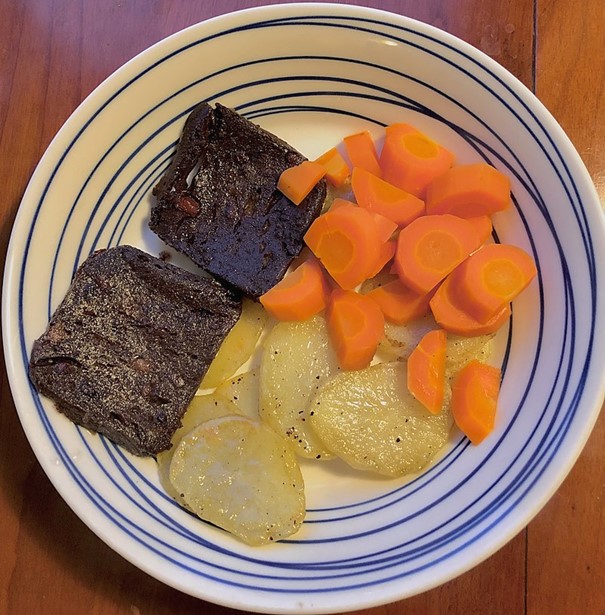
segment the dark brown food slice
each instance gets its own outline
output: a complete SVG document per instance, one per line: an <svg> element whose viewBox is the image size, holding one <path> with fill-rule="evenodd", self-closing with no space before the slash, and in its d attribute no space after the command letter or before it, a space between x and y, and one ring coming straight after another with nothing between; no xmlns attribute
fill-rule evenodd
<svg viewBox="0 0 605 615"><path fill-rule="evenodd" d="M304 233L321 210L326 194L326 186L323 179L298 207L277 191L277 182L282 171L306 159L286 143L229 109L217 103L214 109L202 102L189 116L171 165L154 190L156 200L151 210L150 228L168 244L189 257L199 266L251 298L257 298L272 287L282 278L293 259L302 250ZM187 179L199 164L199 169L190 184Z"/></svg>
<svg viewBox="0 0 605 615"><path fill-rule="evenodd" d="M46 331L34 344L30 360L30 378L40 392L54 401L60 411L76 423L103 434L137 455L154 455L170 447L170 440L222 341L239 317L242 305L235 295L214 280L194 275L130 246L121 246L97 252L86 260L78 270L66 296L53 315Z"/></svg>

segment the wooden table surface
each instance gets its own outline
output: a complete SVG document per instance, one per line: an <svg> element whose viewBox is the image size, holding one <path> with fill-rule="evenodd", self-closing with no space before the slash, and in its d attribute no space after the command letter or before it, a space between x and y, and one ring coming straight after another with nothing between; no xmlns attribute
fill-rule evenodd
<svg viewBox="0 0 605 615"><path fill-rule="evenodd" d="M0 249L5 253L17 208L31 173L55 133L81 100L115 69L147 46L184 27L216 15L262 3L256 1L230 0L194 2L183 0L0 0ZM89 531L56 493L37 462L22 431L3 370L0 411L0 612L14 614L128 614L139 615L204 613L222 615L234 611L200 601L161 584L126 562ZM526 529L483 564L441 587L398 603L361 612L367 614L443 614L605 614L605 419L602 415L581 457L558 492ZM368 0L361 3L423 20L468 41L501 63L535 92L567 132L585 162L603 201L605 194L605 2L599 0Z"/></svg>

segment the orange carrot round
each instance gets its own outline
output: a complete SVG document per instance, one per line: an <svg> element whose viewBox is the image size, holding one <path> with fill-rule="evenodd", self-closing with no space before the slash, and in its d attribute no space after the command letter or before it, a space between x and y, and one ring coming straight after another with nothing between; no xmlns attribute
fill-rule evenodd
<svg viewBox="0 0 605 615"><path fill-rule="evenodd" d="M447 333L442 329L435 329L425 334L408 358L407 365L407 385L410 392L425 408L434 414L439 414L442 408L445 390L445 374Z"/></svg>
<svg viewBox="0 0 605 615"><path fill-rule="evenodd" d="M352 168L359 167L367 170L375 175L380 176L381 170L375 145L370 132L366 130L358 133L347 136L343 140L347 154L351 163Z"/></svg>
<svg viewBox="0 0 605 615"><path fill-rule="evenodd" d="M427 214L440 214L449 213L465 218L483 215L491 215L508 207L511 200L510 195L510 181L508 177L491 166L485 163L454 166L431 182L426 191L426 208Z"/></svg>
<svg viewBox="0 0 605 615"><path fill-rule="evenodd" d="M454 155L448 150L415 128L405 123L397 123L387 126L385 139L379 162L382 172L382 177L388 182L422 199L429 183L449 169L454 162Z"/></svg>
<svg viewBox="0 0 605 615"><path fill-rule="evenodd" d="M452 385L451 409L455 422L464 434L476 445L482 442L494 429L501 378L501 371L497 368L472 359L454 378Z"/></svg>
<svg viewBox="0 0 605 615"><path fill-rule="evenodd" d="M298 321L305 320L320 312L325 308L330 289L319 262L315 259L310 258L297 267L293 272L289 273L276 285L260 297L260 302L271 315L282 321Z"/></svg>
<svg viewBox="0 0 605 615"><path fill-rule="evenodd" d="M297 205L299 205L311 191L316 184L322 179L325 174L325 169L321 164L307 160L299 164L284 170L279 177L277 187L287 198Z"/></svg>
<svg viewBox="0 0 605 615"><path fill-rule="evenodd" d="M394 324L401 325L408 323L427 314L429 310L429 302L432 294L420 295L409 289L399 280L396 279L372 290L367 293L379 306L386 320Z"/></svg>
<svg viewBox="0 0 605 615"><path fill-rule="evenodd" d="M362 168L355 167L351 176L351 186L357 202L360 206L387 217L399 226L405 226L425 212L425 206L423 201L412 194L385 181Z"/></svg>
<svg viewBox="0 0 605 615"><path fill-rule="evenodd" d="M419 294L426 294L431 290L478 247L478 236L472 225L462 218L447 215L421 216L400 231L394 262L399 276L403 283Z"/></svg>
<svg viewBox="0 0 605 615"><path fill-rule="evenodd" d="M374 267L370 272L366 279L376 276L386 266L392 261L396 251L396 241L386 241L380 245L379 254Z"/></svg>
<svg viewBox="0 0 605 615"><path fill-rule="evenodd" d="M484 215L482 216L478 216L467 218L465 219L471 224L472 224L477 234L480 245L484 244L492 235L493 227L492 221L490 216Z"/></svg>
<svg viewBox="0 0 605 615"><path fill-rule="evenodd" d="M384 318L377 304L370 298L350 290L335 289L331 295L327 311L327 321L329 334L341 367L346 370L359 370L368 366L374 356L379 342L384 334Z"/></svg>
<svg viewBox="0 0 605 615"><path fill-rule="evenodd" d="M350 175L350 170L344 158L340 152L335 146L320 156L315 161L323 166L325 170L325 177L328 182L337 187L341 186Z"/></svg>
<svg viewBox="0 0 605 615"><path fill-rule="evenodd" d="M374 211L371 211L372 218L373 218L376 224L381 240L385 242L391 239L398 227L397 224L388 218Z"/></svg>
<svg viewBox="0 0 605 615"><path fill-rule="evenodd" d="M450 333L470 337L488 334L497 331L510 317L511 313L510 304L506 305L487 322L481 323L464 311L460 306L457 299L458 295L456 291L457 276L458 270L455 270L439 285L429 303L433 315L438 324Z"/></svg>
<svg viewBox="0 0 605 615"><path fill-rule="evenodd" d="M459 305L470 315L481 323L490 319L527 287L537 273L535 263L529 254L517 246L506 244L489 244L480 248L461 264L456 276L457 285L455 290Z"/></svg>
<svg viewBox="0 0 605 615"><path fill-rule="evenodd" d="M369 277L374 270L380 254L381 241L376 224L368 211L355 206L342 206L331 210L317 218L311 225L304 237L305 242L336 282L344 289L352 289Z"/></svg>

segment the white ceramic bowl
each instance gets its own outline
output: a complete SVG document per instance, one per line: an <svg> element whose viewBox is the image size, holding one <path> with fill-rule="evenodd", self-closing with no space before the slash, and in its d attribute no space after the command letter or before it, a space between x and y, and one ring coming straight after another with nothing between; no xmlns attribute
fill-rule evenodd
<svg viewBox="0 0 605 615"><path fill-rule="evenodd" d="M126 64L92 93L61 129L39 164L20 207L11 240L4 283L3 321L5 352L12 391L24 429L43 468L72 509L111 547L149 574L189 594L232 607L263 612L336 612L394 601L431 588L478 564L523 528L556 490L582 449L602 404L605 337L603 296L604 228L600 206L589 176L565 134L536 98L503 68L469 45L432 27L396 15L343 5L305 4L269 7L227 15L189 28L157 44ZM160 488L154 462L131 457L105 439L75 427L32 389L27 377L28 352L67 289L74 270L95 249L128 242L156 254L164 247L147 229L151 189L166 168L187 113L199 100L220 101L283 137L311 158L337 143L344 135L367 128L379 135L384 124L407 120L454 150L460 162L486 159L512 177L515 207L495 219L498 237L531 251L539 268L538 281L516 302L509 332L504 334L502 356L504 375L496 432L478 448L456 435L441 458L412 481L377 479L342 470L337 464L305 464L308 502L307 520L299 535L271 547L251 548L181 510Z"/></svg>

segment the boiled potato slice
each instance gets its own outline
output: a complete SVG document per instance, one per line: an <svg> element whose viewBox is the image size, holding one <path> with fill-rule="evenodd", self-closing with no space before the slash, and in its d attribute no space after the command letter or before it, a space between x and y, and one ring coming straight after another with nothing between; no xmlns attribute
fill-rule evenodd
<svg viewBox="0 0 605 615"><path fill-rule="evenodd" d="M182 438L174 454L170 467L170 480L193 512L202 518L230 532L248 544L259 545L285 538L300 529L305 513L305 502L303 478L294 452L286 442L265 424L245 417L221 417L204 423Z"/></svg>
<svg viewBox="0 0 605 615"><path fill-rule="evenodd" d="M488 334L480 336L470 337L448 334L447 339L446 364L446 372L451 376L462 368L467 363L473 359L483 362L487 361L490 355L492 348L492 344L495 334Z"/></svg>
<svg viewBox="0 0 605 615"><path fill-rule="evenodd" d="M428 315L405 325L397 325L387 322L385 324L385 335L380 344L379 351L389 360L407 360L411 353L425 334L434 329L439 327L432 316Z"/></svg>
<svg viewBox="0 0 605 615"><path fill-rule="evenodd" d="M446 442L453 422L449 408L450 391L448 386L443 410L437 415L431 414L408 392L406 381L406 362L393 362L378 364L357 372L344 372L325 383L311 401L311 423L327 447L354 468L373 471L386 476L399 476L418 471L425 467Z"/></svg>
<svg viewBox="0 0 605 615"><path fill-rule="evenodd" d="M229 378L215 389L214 394L221 398L231 402L236 405L240 413L251 418L259 418L259 412L260 368L256 368Z"/></svg>
<svg viewBox="0 0 605 615"><path fill-rule="evenodd" d="M269 320L268 314L260 304L245 298L242 305L242 313L237 323L233 327L221 345L217 354L211 364L201 384L201 389L215 388L226 379L231 377L252 355L262 332Z"/></svg>
<svg viewBox="0 0 605 615"><path fill-rule="evenodd" d="M385 335L380 347L382 355L388 360L407 360L409 356L423 336L431 330L440 328L431 314L405 325L395 325L391 323L385 323ZM489 342L493 339L494 334L472 337L468 337L447 333L446 369L450 373L460 368L473 358L483 361L488 359L491 348Z"/></svg>
<svg viewBox="0 0 605 615"><path fill-rule="evenodd" d="M327 328L324 317L318 316L301 322L282 322L277 324L266 337L261 358L260 379L260 406L259 410L261 419L295 446L296 451L303 457L324 459L332 456L310 426L309 420L308 401L325 380L338 372L338 362L329 340Z"/></svg>
<svg viewBox="0 0 605 615"><path fill-rule="evenodd" d="M196 395L191 402L182 420L181 427L173 434L171 448L162 452L156 456L160 481L167 492L180 503L184 504L168 478L170 465L174 452L182 437L202 423L211 419L231 415L240 415L244 413L229 399L223 398L214 394Z"/></svg>
<svg viewBox="0 0 605 615"><path fill-rule="evenodd" d="M182 425L174 434L172 440L173 445L177 445L181 438L203 422L216 418L229 415L243 415L242 411L230 400L214 393L194 396L182 419Z"/></svg>

